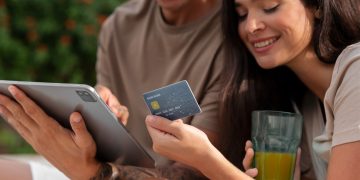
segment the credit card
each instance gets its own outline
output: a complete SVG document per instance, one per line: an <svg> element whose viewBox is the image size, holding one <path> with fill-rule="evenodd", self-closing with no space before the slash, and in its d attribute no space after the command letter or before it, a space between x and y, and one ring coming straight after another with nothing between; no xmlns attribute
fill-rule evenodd
<svg viewBox="0 0 360 180"><path fill-rule="evenodd" d="M201 112L200 108L187 81L185 80L148 92L143 94L144 99L151 113L151 114L163 117L172 120L180 119L185 117L194 115Z"/></svg>

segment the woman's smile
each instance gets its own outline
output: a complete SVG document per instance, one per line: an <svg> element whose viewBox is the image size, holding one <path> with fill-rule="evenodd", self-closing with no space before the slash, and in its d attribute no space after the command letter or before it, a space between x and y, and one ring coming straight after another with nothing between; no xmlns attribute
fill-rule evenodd
<svg viewBox="0 0 360 180"><path fill-rule="evenodd" d="M273 47L280 37L278 36L276 37L271 37L258 39L250 40L250 44L252 45L252 49L253 48L255 53L264 53L268 51Z"/></svg>

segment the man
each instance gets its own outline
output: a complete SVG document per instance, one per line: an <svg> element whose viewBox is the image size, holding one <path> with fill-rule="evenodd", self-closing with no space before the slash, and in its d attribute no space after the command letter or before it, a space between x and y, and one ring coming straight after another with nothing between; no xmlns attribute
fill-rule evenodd
<svg viewBox="0 0 360 180"><path fill-rule="evenodd" d="M184 79L188 81L203 111L200 115L184 120L206 131L214 131L216 120L218 81L222 64L221 45L222 39L220 29L219 11L220 5L218 0L156 0L130 1L116 10L103 26L100 36L99 44L97 70L97 80L98 84L109 88L122 104L128 108L130 114L127 127L137 140L151 152L151 142L144 123L144 119L149 112L142 98L143 93ZM163 162L156 155L152 154L157 160Z"/></svg>
<svg viewBox="0 0 360 180"><path fill-rule="evenodd" d="M220 1L216 0L134 0L126 3L118 8L108 19L103 26L99 39L97 71L97 89L99 93L123 123L127 124L127 128L146 149L161 167L173 163L151 152L151 142L144 123L145 117L149 113L142 99L143 93L165 85L187 79L202 109L203 113L183 120L203 130L213 142L216 138L217 106L219 88L219 78L222 66L222 44L220 16ZM40 135L29 138L18 129L14 122L20 122L19 118L13 118L9 112L20 112L25 115L21 120L26 119L39 120L47 124L49 118L39 110L35 110L35 115L27 112L30 103L24 94L14 88L13 91L15 98L21 104L5 99L1 105L7 109L0 109L1 114L14 126L35 149L65 174L72 179L106 176L106 166L97 162L93 157L92 140L86 130L80 115L76 113L72 115L71 120L74 133L73 138L69 143L75 144L73 152L78 151L82 153L67 156L58 143L51 146L38 144L39 136L47 137L52 136L39 129L31 133ZM161 168L154 171L117 165L121 177L130 178L139 177L139 174L157 177L179 178L188 174L186 170L179 170L181 165L175 164L166 168ZM60 132L56 139L71 139L64 133ZM48 126L59 127L53 123ZM33 176L37 170L33 168ZM67 157L73 163L66 161Z"/></svg>

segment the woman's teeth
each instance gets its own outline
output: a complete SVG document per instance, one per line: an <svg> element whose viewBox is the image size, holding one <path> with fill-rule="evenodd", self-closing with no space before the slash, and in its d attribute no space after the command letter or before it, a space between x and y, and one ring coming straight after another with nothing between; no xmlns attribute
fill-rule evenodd
<svg viewBox="0 0 360 180"><path fill-rule="evenodd" d="M260 48L268 46L272 44L276 41L276 38L273 38L265 41L254 43L254 47L256 48Z"/></svg>

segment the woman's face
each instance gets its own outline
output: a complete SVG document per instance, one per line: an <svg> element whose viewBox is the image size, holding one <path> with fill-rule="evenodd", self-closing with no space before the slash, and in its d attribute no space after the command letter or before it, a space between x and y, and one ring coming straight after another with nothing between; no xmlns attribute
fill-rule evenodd
<svg viewBox="0 0 360 180"><path fill-rule="evenodd" d="M288 65L292 62L302 58L306 53L310 46L313 28L313 11L305 7L300 0L235 0L236 10L239 16L238 29L240 37L253 55L260 66L265 69L273 68L282 65Z"/></svg>

